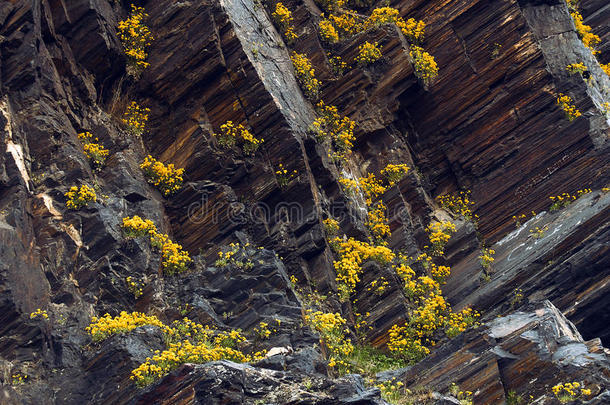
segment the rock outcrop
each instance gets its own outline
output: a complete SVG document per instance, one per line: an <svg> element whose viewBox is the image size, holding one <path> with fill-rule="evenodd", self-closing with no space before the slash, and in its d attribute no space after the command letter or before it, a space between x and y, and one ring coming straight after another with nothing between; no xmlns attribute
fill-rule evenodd
<svg viewBox="0 0 610 405"><path fill-rule="evenodd" d="M593 387L590 404L604 403L610 396L608 353L610 289L610 194L607 190L610 167L610 80L598 63L610 63L610 6L604 0L580 0L584 20L602 40L597 58L581 43L564 0L397 1L391 4L406 18L413 17L426 22L425 46L439 64L439 76L426 85L415 74L408 41L393 24L382 25L328 46L316 31L322 11L315 2L288 0L298 38L288 47L271 16L275 3L252 0L143 1L154 38L145 69L138 79L127 73L127 60L115 28L128 15L128 2L100 0L13 0L0 3L0 137L5 147L0 154L0 401L7 404L158 403L205 403L384 404L380 391L359 375L337 376L327 365L319 336L303 323L306 293L317 290L326 305L353 323L361 313L371 328L360 338L384 351L390 326L404 322L410 309L399 278L392 269L368 261L350 304L336 298L335 257L321 221L332 215L348 237L366 238L364 202L344 194L338 179L377 173L389 163L405 163L413 169L381 196L386 205L392 234L387 246L415 258L428 242L425 229L432 219L452 218L433 199L440 194L471 189L477 223L454 217L457 228L439 261L453 270L442 291L455 309L471 306L483 313L482 326L440 343L427 358L411 367L377 374L379 382L396 377L408 387L428 387L430 404L457 403L447 392L452 382L474 393L474 404L501 404L511 391L540 403L552 403L551 385L575 379ZM240 329L251 333L260 322L277 322L277 332L258 347L276 354L249 365L220 361L203 364L186 364L144 389L130 381L130 371L166 345L158 327L147 326L94 343L85 328L93 317L122 311L151 313L167 324L185 316L223 330ZM293 48L308 55L321 83L320 98L356 122L354 150L341 168L308 129L316 116L315 105L301 93L290 58ZM144 216L189 252L194 261L188 273L164 277L160 256L144 238L126 239L121 230L122 217ZM183 188L167 198L147 182L138 166L147 154L185 169ZM265 143L254 155L221 148L215 135L227 120L244 126ZM134 99L151 109L146 133L138 138L120 122L126 106ZM99 171L86 159L77 133L91 131L111 153ZM66 191L82 183L94 187L99 199L78 211L65 209ZM251 266L215 265L220 249L237 241ZM383 59L367 67L352 64L363 41L377 42L383 51ZM594 189L565 208L549 212L549 196ZM583 115L570 122L556 103L557 93L569 94ZM483 244L497 251L490 271L482 269L479 258ZM328 50L353 65L340 75L332 70ZM280 163L297 175L284 185L275 173ZM584 62L589 76L568 74L567 64ZM370 286L382 275L389 285L381 294L371 294ZM127 276L142 280L142 295L129 291ZM511 218L534 211L538 213L517 228ZM374 5L362 1L357 12L367 14ZM38 309L46 309L49 318L29 316ZM28 376L25 384L13 381L16 374Z"/></svg>

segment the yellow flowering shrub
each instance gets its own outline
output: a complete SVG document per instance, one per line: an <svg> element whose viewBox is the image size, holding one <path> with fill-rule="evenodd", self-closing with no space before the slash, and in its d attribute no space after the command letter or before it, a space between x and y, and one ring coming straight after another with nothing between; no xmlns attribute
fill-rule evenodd
<svg viewBox="0 0 610 405"><path fill-rule="evenodd" d="M362 26L354 15L346 13L341 15L337 15L333 14L329 15L328 20L334 27L338 33L339 39L350 36L354 35L362 30Z"/></svg>
<svg viewBox="0 0 610 405"><path fill-rule="evenodd" d="M385 291L389 285L389 283L383 276L378 279L374 279L371 283L369 287L368 286L367 291L371 291L375 294L378 295L382 295Z"/></svg>
<svg viewBox="0 0 610 405"><path fill-rule="evenodd" d="M548 197L552 202L552 204L548 210L553 211L558 210L566 207L579 198L583 195L593 192L591 189L586 188L584 189L578 190L576 194L572 195L568 193L563 193L560 195Z"/></svg>
<svg viewBox="0 0 610 405"><path fill-rule="evenodd" d="M30 319L34 319L39 318L48 319L49 317L47 311L39 308L30 314Z"/></svg>
<svg viewBox="0 0 610 405"><path fill-rule="evenodd" d="M286 39L289 43L293 41L299 37L294 31L293 23L293 19L291 11L287 8L280 2L277 2L275 10L272 15L277 24L282 28L282 31Z"/></svg>
<svg viewBox="0 0 610 405"><path fill-rule="evenodd" d="M86 206L89 202L93 202L97 201L97 197L94 189L86 185L81 185L80 188L76 186L72 186L69 191L64 194L67 199L65 204L68 209L78 210Z"/></svg>
<svg viewBox="0 0 610 405"><path fill-rule="evenodd" d="M361 66L365 66L374 63L382 57L382 53L379 47L378 42L372 43L367 41L359 46L358 54L355 58L356 63Z"/></svg>
<svg viewBox="0 0 610 405"><path fill-rule="evenodd" d="M329 43L335 43L339 41L339 35L336 29L331 21L326 19L322 19L319 23L319 33L321 38L325 41Z"/></svg>
<svg viewBox="0 0 610 405"><path fill-rule="evenodd" d="M277 170L275 172L276 177L278 184L281 188L285 188L298 174L297 170L290 171L284 167L282 163L280 163Z"/></svg>
<svg viewBox="0 0 610 405"><path fill-rule="evenodd" d="M339 228L339 222L333 218L329 217L329 218L322 220L325 232L328 238L329 237L335 236L338 234Z"/></svg>
<svg viewBox="0 0 610 405"><path fill-rule="evenodd" d="M601 41L600 37L592 32L592 28L588 25L584 24L582 16L578 10L574 7L570 14L574 22L577 33L580 38L585 46L591 50L594 55L598 54L600 52L595 48Z"/></svg>
<svg viewBox="0 0 610 405"><path fill-rule="evenodd" d="M90 161L96 169L100 169L104 165L105 161L109 154L109 150L105 149L103 145L99 144L99 139L95 137L89 132L85 132L77 134L83 145L83 150L85 154Z"/></svg>
<svg viewBox="0 0 610 405"><path fill-rule="evenodd" d="M573 64L567 65L566 70L571 74L580 74L582 75L583 73L588 71L588 69L583 63L579 62Z"/></svg>
<svg viewBox="0 0 610 405"><path fill-rule="evenodd" d="M600 64L600 65L602 69L606 74L606 75L610 76L610 63L606 63L608 64Z"/></svg>
<svg viewBox="0 0 610 405"><path fill-rule="evenodd" d="M240 123L236 127L232 121L228 121L220 126L221 134L212 134L217 138L220 145L225 148L229 148L234 146L238 140L242 142L242 146L244 153L251 155L255 153L256 151L264 141L264 139L258 139L247 129Z"/></svg>
<svg viewBox="0 0 610 405"><path fill-rule="evenodd" d="M249 257L247 250L249 243L242 245L238 243L232 243L228 246L217 253L219 257L215 262L215 267L225 267L229 265L232 265L238 268L248 270L253 268L254 264Z"/></svg>
<svg viewBox="0 0 610 405"><path fill-rule="evenodd" d="M367 220L365 224L374 240L380 243L386 238L390 236L390 229L388 224L388 220L385 214L387 208L381 200L374 205L374 207L370 208L367 214Z"/></svg>
<svg viewBox="0 0 610 405"><path fill-rule="evenodd" d="M123 218L122 223L122 229L126 237L130 238L134 238L142 236L149 236L156 233L156 227L152 221L147 219L143 219L136 215L137 216Z"/></svg>
<svg viewBox="0 0 610 405"><path fill-rule="evenodd" d="M246 355L239 347L247 340L237 329L225 332L216 330L206 325L204 326L185 318L174 322L170 327L164 326L167 348L162 351L157 350L152 357L148 357L145 362L132 371L130 378L135 381L138 386L145 386L150 384L185 363L195 363L199 364L224 359L236 362L247 362L263 359L265 352L258 352Z"/></svg>
<svg viewBox="0 0 610 405"><path fill-rule="evenodd" d="M159 233L153 222L149 220L140 218L138 215L133 217L124 217L122 223L122 228L126 237L133 238L143 236L148 236L151 246L161 252L161 265L163 270L166 275L172 275L186 271L192 261L187 251L182 250L182 246L170 240L168 235Z"/></svg>
<svg viewBox="0 0 610 405"><path fill-rule="evenodd" d="M410 332L410 328L406 326L399 326L394 324L389 331L389 340L387 345L390 352L401 357L410 363L415 363L422 359L430 353L429 349L423 345L421 339L412 337Z"/></svg>
<svg viewBox="0 0 610 405"><path fill-rule="evenodd" d="M345 71L348 67L347 63L344 62L340 56L327 53L328 59L328 61L334 74L339 76L343 75Z"/></svg>
<svg viewBox="0 0 610 405"><path fill-rule="evenodd" d="M144 132L148 120L148 116L150 109L139 106L135 101L131 102L126 111L122 120L122 122L126 125L129 132L136 136L141 136Z"/></svg>
<svg viewBox="0 0 610 405"><path fill-rule="evenodd" d="M366 177L362 177L358 179L360 189L363 193L365 197L365 203L369 206L382 195L386 191L386 187L382 184L381 180L377 179L373 173L369 173Z"/></svg>
<svg viewBox="0 0 610 405"><path fill-rule="evenodd" d="M577 118L581 116L582 114L577 108L574 103L571 97L560 93L559 94L556 100L557 105L564 111L566 117L570 122Z"/></svg>
<svg viewBox="0 0 610 405"><path fill-rule="evenodd" d="M483 248L479 257L482 267L487 270L491 267L491 265L495 260L493 257L496 251L490 248Z"/></svg>
<svg viewBox="0 0 610 405"><path fill-rule="evenodd" d="M320 333L320 343L327 349L328 367L335 368L340 372L349 370L349 365L346 359L354 352L354 346L349 338L345 337L348 333L346 326L346 320L338 313L327 313L307 309L304 318L306 323L310 325L312 328Z"/></svg>
<svg viewBox="0 0 610 405"><path fill-rule="evenodd" d="M140 326L149 325L157 326L163 329L168 328L155 316L148 316L142 313L137 312L127 313L126 311L122 311L118 316L112 317L109 313L101 317L92 317L90 325L84 329L91 335L93 341L100 341L105 339L114 334L119 334L128 332Z"/></svg>
<svg viewBox="0 0 610 405"><path fill-rule="evenodd" d="M435 222L429 225L426 229L426 231L428 234L431 245L431 254L441 256L443 255L444 251L443 252L444 247L449 240L452 234L456 232L456 227L452 222L448 221L441 221L439 222Z"/></svg>
<svg viewBox="0 0 610 405"><path fill-rule="evenodd" d="M480 318L480 314L476 311L471 308L466 308L461 311L456 313L451 311L446 321L445 328L445 332L447 336L451 338L456 336L460 334L468 329L472 327L478 327L479 325L478 319Z"/></svg>
<svg viewBox="0 0 610 405"><path fill-rule="evenodd" d="M336 280L338 292L341 299L347 300L351 294L355 291L356 284L360 281L361 267L364 262L370 259L375 260L381 264L386 264L392 261L395 256L391 250L384 246L376 246L350 238L346 241L336 238L332 241L337 245L339 259L334 261L333 265L337 274Z"/></svg>
<svg viewBox="0 0 610 405"><path fill-rule="evenodd" d="M135 6L132 3L130 16L125 21L120 21L118 25L118 36L121 41L130 65L134 69L134 73L138 74L150 64L146 62L148 55L148 49L153 38L149 28L143 22L148 16L145 12L144 8Z"/></svg>
<svg viewBox="0 0 610 405"><path fill-rule="evenodd" d="M413 66L416 76L420 79L426 84L430 83L433 80L437 77L438 73L438 67L434 59L434 57L427 52L422 48L418 46L411 46L410 56L413 61Z"/></svg>
<svg viewBox="0 0 610 405"><path fill-rule="evenodd" d="M560 403L566 403L583 399L591 395L591 390L586 388L578 382L567 382L558 384L552 387L552 391L555 396Z"/></svg>
<svg viewBox="0 0 610 405"><path fill-rule="evenodd" d="M128 276L125 280L128 290L133 294L135 299L138 299L143 293L143 287L142 283L138 281L134 278L132 276Z"/></svg>
<svg viewBox="0 0 610 405"><path fill-rule="evenodd" d="M27 382L28 376L20 373L16 373L18 374L12 374L11 377L11 385L13 386L17 386L25 384Z"/></svg>
<svg viewBox="0 0 610 405"><path fill-rule="evenodd" d="M463 217L474 222L478 219L478 215L473 215L472 208L475 204L475 202L471 200L470 191L466 190L467 191L462 191L458 194L454 195L449 194L436 196L436 200L440 207L444 209L458 217Z"/></svg>
<svg viewBox="0 0 610 405"><path fill-rule="evenodd" d="M406 164L388 164L385 168L380 171L380 174L384 176L388 182L391 187L402 179L408 174L409 168Z"/></svg>
<svg viewBox="0 0 610 405"><path fill-rule="evenodd" d="M317 117L311 125L311 130L319 141L323 142L329 138L337 151L336 157L344 159L351 151L355 137L353 131L355 127L355 122L348 117L339 115L338 110L336 106L327 106L322 100L316 105Z"/></svg>
<svg viewBox="0 0 610 405"><path fill-rule="evenodd" d="M420 43L424 41L425 23L411 18L406 21L399 15L399 11L397 9L390 7L381 7L373 10L371 14L364 23L364 30L374 26L393 23L400 28L402 32L411 43Z"/></svg>
<svg viewBox="0 0 610 405"><path fill-rule="evenodd" d="M269 338L273 333L277 333L277 329L275 328L272 329L268 322L265 322L261 321L258 326L254 328L254 331L257 336L260 340L264 340ZM281 322L279 319L275 319L275 322L279 328Z"/></svg>
<svg viewBox="0 0 610 405"><path fill-rule="evenodd" d="M297 80L305 96L311 100L317 99L321 84L319 80L315 76L315 69L313 68L311 63L305 54L300 54L293 51L291 57L292 62L296 73Z"/></svg>
<svg viewBox="0 0 610 405"><path fill-rule="evenodd" d="M171 164L166 165L155 159L150 155L148 155L140 166L149 183L158 188L165 197L178 191L182 187L184 168L177 169Z"/></svg>

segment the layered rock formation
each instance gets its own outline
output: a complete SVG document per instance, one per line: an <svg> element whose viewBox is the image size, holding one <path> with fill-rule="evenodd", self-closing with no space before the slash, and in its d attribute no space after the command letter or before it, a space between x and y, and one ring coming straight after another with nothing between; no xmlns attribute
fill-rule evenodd
<svg viewBox="0 0 610 405"><path fill-rule="evenodd" d="M147 62L151 63L138 80L126 74L126 59L115 29L128 13L127 2L99 0L43 1L18 0L0 3L0 127L5 148L0 155L0 363L3 401L10 404L109 403L383 403L379 391L355 375L332 378L315 334L301 322L304 304L295 293L289 276L299 279L299 288L327 295L327 304L353 322L355 313L368 314L366 342L384 349L390 327L405 320L408 312L398 276L389 269L368 262L350 306L337 300L333 255L321 222L330 215L340 220L342 233L362 239L366 233L361 201L344 195L337 180L342 176L360 177L396 162L409 164L411 172L382 196L390 215L390 247L416 257L428 242L424 229L432 219L450 217L433 202L436 195L470 188L479 224L457 219L458 228L440 261L453 269L443 292L456 309L471 305L484 313L483 326L440 344L428 358L409 369L380 374L379 379L398 378L410 387L425 386L434 392L429 401L456 403L446 395L451 382L474 392L475 404L503 403L511 390L541 403L553 403L550 386L573 379L593 386L592 403L603 403L609 398L607 347L610 343L608 321L610 194L600 190L608 184L610 123L604 103L610 101L610 79L579 39L565 3L559 0L397 1L392 4L403 16L421 19L427 24L425 45L440 67L438 78L426 86L415 76L406 39L394 25L383 25L330 46L334 54L352 62L362 41L379 42L384 59L368 67L355 66L336 76L316 30L321 11L314 2L287 1L299 38L287 48L271 17L272 5L249 0L143 2L154 39ZM130 372L164 344L160 330L149 326L93 344L85 329L93 316L125 310L151 313L168 323L185 315L205 324L250 331L262 321L281 319L281 328L260 349L287 349L250 366L221 362L184 366L144 390L129 381ZM290 58L291 49L307 53L322 84L320 98L357 122L353 154L341 169L308 131L315 116L314 105L301 93ZM133 215L145 216L189 251L194 260L191 273L170 277L161 276L159 256L144 240L123 238L120 219ZM147 183L138 166L147 153L185 169L185 186L167 199ZM265 143L254 156L220 148L214 135L226 120L244 124ZM602 39L600 62L610 63L609 6L603 1L580 1L584 19ZM245 251L254 264L251 269L213 266L221 246L237 241L263 247ZM133 100L152 109L146 135L139 138L126 131L120 119L127 104ZM87 161L76 133L91 131L111 152L105 166L98 173ZM93 184L102 198L79 212L65 209L65 193L73 184ZM594 190L563 210L548 213L549 196L586 188ZM555 102L557 93L570 94L583 116L569 122ZM486 282L479 260L483 242L496 250L496 260ZM123 280L131 275L145 281L142 295L135 298ZM280 162L299 176L282 186L275 173ZM588 67L590 78L567 73L565 66L580 61ZM381 295L372 295L368 287L382 275L390 284ZM522 226L515 227L512 216L538 212ZM29 318L37 308L47 309L49 320ZM15 373L29 376L26 384L12 384Z"/></svg>

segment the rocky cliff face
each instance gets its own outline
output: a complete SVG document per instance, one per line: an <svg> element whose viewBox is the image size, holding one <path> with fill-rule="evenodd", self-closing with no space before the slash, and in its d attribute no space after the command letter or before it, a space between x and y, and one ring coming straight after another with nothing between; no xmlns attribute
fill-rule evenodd
<svg viewBox="0 0 610 405"><path fill-rule="evenodd" d="M513 391L529 403L554 403L551 385L580 380L592 389L588 404L603 404L610 398L608 353L610 289L610 194L606 191L610 161L610 79L597 62L610 63L610 6L602 0L581 0L580 8L585 21L602 40L596 59L580 39L564 0L397 1L390 4L406 17L426 22L425 46L439 65L438 77L427 85L416 77L408 41L393 24L382 25L328 46L316 32L322 9L312 1L286 1L298 39L287 46L271 16L276 2L229 0L138 2L149 15L146 22L155 37L146 60L150 65L137 80L126 72L127 60L115 27L128 16L128 2L100 0L13 0L0 3L0 133L5 147L0 155L0 402L10 404L154 403L175 404L206 403L383 404L379 389L358 375L337 376L328 366L318 335L303 323L306 293L315 290L326 297L325 304L354 324L359 314L366 314L365 343L386 350L389 328L406 320L409 307L398 276L391 268L368 261L349 303L336 297L335 253L328 242L322 221L330 216L339 219L341 234L364 239L366 212L363 202L344 193L338 179L377 173L389 163L407 163L411 171L381 196L387 207L391 236L387 246L415 258L429 244L425 230L432 220L451 218L434 197L469 188L478 222L454 217L457 228L437 263L452 267L442 292L456 310L471 306L483 313L481 327L439 342L428 357L413 366L378 373L377 381L396 379L412 389L424 386L433 393L418 400L441 404L460 403L447 393L452 382L474 393L475 404L502 404ZM257 347L277 354L247 365L223 361L185 365L144 389L129 379L132 370L165 345L161 330L150 325L94 343L85 329L93 317L122 311L152 313L167 324L184 316L219 329L251 331L261 323L281 319L276 332ZM315 105L301 92L290 57L292 50L308 54L321 85L319 98L356 122L354 148L347 162L339 167L308 129L316 116ZM189 252L194 261L188 273L164 277L158 253L145 240L124 238L120 220L133 215L146 217ZM147 154L185 169L183 188L167 198L148 183L139 166ZM226 121L242 124L264 142L254 156L221 148L215 135ZM327 51L351 62L363 41L378 42L384 57L371 66L353 66L340 75L333 72ZM127 131L120 118L132 100L151 109L146 133L141 138ZM92 132L110 151L104 167L97 171L84 154L77 133ZM83 183L94 186L100 199L77 211L65 209L67 190ZM220 248L239 241L252 268L214 265ZM549 212L550 196L587 188L593 190L561 210ZM569 122L555 102L558 93L569 94L583 116ZM482 269L479 257L484 245L496 251L493 267ZM284 185L275 173L280 163L298 174ZM588 67L587 75L570 75L565 66L580 61ZM142 281L142 293L135 297L124 281L129 276ZM382 275L389 285L379 294L371 294L371 287ZM29 316L38 309L46 309L48 319ZM358 12L367 15L375 5L359 5ZM528 215L517 227L512 216ZM23 385L13 377L28 375Z"/></svg>

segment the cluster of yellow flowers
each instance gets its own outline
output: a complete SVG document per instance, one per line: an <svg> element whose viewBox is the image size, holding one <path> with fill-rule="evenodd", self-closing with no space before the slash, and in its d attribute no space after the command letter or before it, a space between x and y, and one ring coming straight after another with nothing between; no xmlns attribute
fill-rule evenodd
<svg viewBox="0 0 610 405"><path fill-rule="evenodd" d="M168 196L179 190L182 187L184 168L177 169L171 164L166 165L152 157L151 155L148 155L140 166L149 183L152 184L160 190L164 196Z"/></svg>
<svg viewBox="0 0 610 405"><path fill-rule="evenodd" d="M444 247L450 238L452 234L456 232L456 227L452 222L448 221L442 221L438 222L435 222L431 224L425 229L428 234L431 245L431 254L441 256L444 254Z"/></svg>
<svg viewBox="0 0 610 405"><path fill-rule="evenodd" d="M401 357L410 363L415 363L429 354L430 350L422 344L421 339L412 337L407 326L399 326L395 324L390 328L389 333L388 349L393 353Z"/></svg>
<svg viewBox="0 0 610 405"><path fill-rule="evenodd" d="M440 195L435 198L440 207L459 217L460 216L472 221L472 220L476 221L478 217L477 215L473 215L471 207L475 205L475 202L471 200L470 190L462 191L456 195Z"/></svg>
<svg viewBox="0 0 610 405"><path fill-rule="evenodd" d="M49 317L47 311L39 308L30 314L30 319L34 319L39 317L44 319L48 319Z"/></svg>
<svg viewBox="0 0 610 405"><path fill-rule="evenodd" d="M355 58L356 63L361 66L365 66L374 63L382 57L382 53L379 47L378 42L371 43L367 41L359 46L358 54Z"/></svg>
<svg viewBox="0 0 610 405"><path fill-rule="evenodd" d="M112 317L109 313L101 317L93 317L91 320L91 324L84 329L91 335L91 336L94 341L100 341L105 339L114 334L119 334L128 332L140 326L147 325L154 325L166 330L167 328L156 316L148 316L142 313L137 312L127 313L126 311L122 311L118 316Z"/></svg>
<svg viewBox="0 0 610 405"><path fill-rule="evenodd" d="M83 143L83 149L85 154L94 166L97 169L101 168L104 164L109 152L103 145L99 144L99 140L96 136L95 139L90 132L78 133L79 138Z"/></svg>
<svg viewBox="0 0 610 405"><path fill-rule="evenodd" d="M385 168L380 171L381 175L385 176L390 186L392 186L398 182L405 177L410 169L406 164L388 164Z"/></svg>
<svg viewBox="0 0 610 405"><path fill-rule="evenodd" d="M371 206L373 202L379 198L386 191L386 187L382 184L381 180L377 179L373 173L369 173L366 177L362 177L358 179L360 189L363 193L365 197L365 202L367 206Z"/></svg>
<svg viewBox="0 0 610 405"><path fill-rule="evenodd" d="M591 27L583 23L583 17L580 13L577 8L577 0L567 0L568 4L570 8L570 14L574 22L576 30L584 45L592 51L594 56L600 52L595 48L601 41L600 37L593 33Z"/></svg>
<svg viewBox="0 0 610 405"><path fill-rule="evenodd" d="M340 39L354 35L362 31L361 24L355 15L351 13L345 13L340 15L336 14L330 14L327 21L334 26L338 34Z"/></svg>
<svg viewBox="0 0 610 405"><path fill-rule="evenodd" d="M315 70L313 67L306 54L300 54L293 51L291 57L292 62L295 70L297 79L305 96L311 100L317 100L321 84L319 80L315 76Z"/></svg>
<svg viewBox="0 0 610 405"><path fill-rule="evenodd" d="M284 35L286 39L289 43L293 41L299 37L294 31L294 27L292 25L293 19L291 11L287 8L280 2L277 2L275 10L272 15L277 24L281 26Z"/></svg>
<svg viewBox="0 0 610 405"><path fill-rule="evenodd" d="M479 257L482 267L487 270L491 267L491 265L495 260L493 257L496 251L490 248L483 248Z"/></svg>
<svg viewBox="0 0 610 405"><path fill-rule="evenodd" d="M276 177L278 183L281 188L285 188L298 174L297 170L290 171L284 167L282 163L280 163L277 170L275 171Z"/></svg>
<svg viewBox="0 0 610 405"><path fill-rule="evenodd" d="M76 186L72 186L69 191L64 194L67 199L65 205L69 209L77 210L85 206L90 202L94 202L98 200L94 189L85 184L80 186L80 188Z"/></svg>
<svg viewBox="0 0 610 405"><path fill-rule="evenodd" d="M246 341L245 337L237 330L222 332L184 318L182 321L175 321L171 327L163 326L166 337L167 350L161 351L157 350L153 356L147 358L145 362L132 371L131 379L141 386L147 385L162 377L184 363L204 363L224 359L239 362L247 362L263 359L265 352L258 352L248 355L238 348Z"/></svg>
<svg viewBox="0 0 610 405"><path fill-rule="evenodd" d="M375 8L364 23L363 29L368 29L374 26L385 24L395 24L407 38L411 43L422 43L424 39L425 29L425 23L411 18L406 21L400 16L397 9L390 7Z"/></svg>
<svg viewBox="0 0 610 405"><path fill-rule="evenodd" d="M11 384L12 386L16 386L25 384L29 376L18 373L16 374L11 375Z"/></svg>
<svg viewBox="0 0 610 405"><path fill-rule="evenodd" d="M413 65L416 76L420 79L426 84L430 83L435 78L438 76L438 66L432 55L431 55L422 48L418 46L412 45L410 52L410 56L413 61Z"/></svg>
<svg viewBox="0 0 610 405"><path fill-rule="evenodd" d="M232 121L228 121L220 126L221 134L212 134L217 137L220 145L225 148L233 147L239 138L243 143L243 151L248 155L254 154L259 147L264 141L264 139L258 139L247 129L240 123L236 127Z"/></svg>
<svg viewBox="0 0 610 405"><path fill-rule="evenodd" d="M382 295L385 291L389 285L389 282L383 276L378 279L375 279L371 282L370 287L367 288L367 291L372 291L377 295Z"/></svg>
<svg viewBox="0 0 610 405"><path fill-rule="evenodd" d="M593 192L591 189L586 188L584 189L578 190L576 194L572 195L568 193L563 193L560 195L548 197L553 202L549 210L552 211L558 210L566 207L579 198L583 195Z"/></svg>
<svg viewBox="0 0 610 405"><path fill-rule="evenodd" d="M345 360L354 352L354 347L350 339L346 337L348 333L346 326L346 320L338 313L326 313L319 311L315 311L308 309L304 317L306 322L315 330L319 332L321 342L328 350L328 366L332 368L337 368L340 373L349 369L349 363Z"/></svg>
<svg viewBox="0 0 610 405"><path fill-rule="evenodd" d="M586 388L578 382L566 383L561 383L556 385L552 387L552 392L561 403L565 403L574 401L580 398L590 396L592 392L591 389Z"/></svg>
<svg viewBox="0 0 610 405"><path fill-rule="evenodd" d="M229 264L241 269L249 270L255 265L248 256L247 248L249 247L249 242L242 246L242 245L238 243L230 243L227 249L219 251L218 254L219 258L215 262L215 267L224 267L229 265Z"/></svg>
<svg viewBox="0 0 610 405"><path fill-rule="evenodd" d="M129 132L136 136L141 136L144 132L150 109L139 106L135 101L132 101L124 114L122 121L127 127Z"/></svg>
<svg viewBox="0 0 610 405"><path fill-rule="evenodd" d="M579 73L577 74L582 74L587 71L588 71L588 69L583 63L579 62L573 64L567 65L566 69L570 74L574 74Z"/></svg>
<svg viewBox="0 0 610 405"><path fill-rule="evenodd" d="M400 400L405 400L405 394L411 394L410 390L404 388L404 383L400 381L396 381L396 377L394 377L389 380L377 383L375 386L380 389L382 398L389 403L394 404L401 403Z"/></svg>
<svg viewBox="0 0 610 405"><path fill-rule="evenodd" d="M153 222L149 220L140 218L138 215L133 217L127 217L123 218L122 229L127 237L132 238L143 236L148 236L152 247L161 250L161 264L165 274L170 275L186 271L192 260L187 252L182 250L182 246L170 240L168 235L159 233Z"/></svg>
<svg viewBox="0 0 610 405"><path fill-rule="evenodd" d="M259 326L254 328L254 331L258 338L262 340L267 339L274 333L278 333L276 328L271 329L269 323L260 321ZM280 324L281 326L281 321L279 319L275 319L275 322L279 328Z"/></svg>
<svg viewBox="0 0 610 405"><path fill-rule="evenodd" d="M311 126L311 130L319 141L323 142L329 138L338 152L336 155L337 158L343 159L348 156L351 151L355 137L353 132L355 127L355 122L346 116L341 117L336 106L328 106L321 100L316 106L317 113L318 117L314 121Z"/></svg>
<svg viewBox="0 0 610 405"><path fill-rule="evenodd" d="M129 276L125 279L128 290L133 294L136 299L140 297L143 293L142 283L141 283L130 276Z"/></svg>
<svg viewBox="0 0 610 405"><path fill-rule="evenodd" d="M604 72L609 76L610 76L610 63L606 63L608 64L600 64L601 67Z"/></svg>
<svg viewBox="0 0 610 405"><path fill-rule="evenodd" d="M148 48L154 38L149 29L143 22L148 16L145 12L144 8L136 6L132 4L129 18L118 23L118 35L124 48L130 64L135 69L136 75L150 65L146 61L148 55Z"/></svg>
<svg viewBox="0 0 610 405"><path fill-rule="evenodd" d="M338 248L339 260L333 262L337 275L336 279L338 292L341 299L347 300L352 292L355 291L356 284L360 281L361 267L366 260L371 259L378 261L381 264L386 264L392 261L395 256L391 250L384 246L376 246L350 238L344 241L336 237L333 241Z"/></svg>
<svg viewBox="0 0 610 405"><path fill-rule="evenodd" d="M327 237L329 237L336 236L339 230L339 222L333 218L330 217L322 221L324 226L324 229Z"/></svg>
<svg viewBox="0 0 610 405"><path fill-rule="evenodd" d="M388 224L388 220L385 214L387 207L380 201L376 203L375 202L374 207L369 207L369 210L367 214L367 220L365 223L365 225L369 230L374 240L379 243L383 243L384 239L390 236L390 229Z"/></svg>
<svg viewBox="0 0 610 405"><path fill-rule="evenodd" d="M446 330L445 331L447 336L451 338L457 336L471 327L478 327L479 325L478 319L480 318L480 314L476 311L471 308L466 308L461 311L457 313L451 312L449 315L445 325Z"/></svg>
<svg viewBox="0 0 610 405"><path fill-rule="evenodd" d="M532 237L533 237L536 239L541 239L544 235L546 231L548 231L549 227L545 225L543 228L541 228L537 226L529 231Z"/></svg>
<svg viewBox="0 0 610 405"><path fill-rule="evenodd" d="M325 41L332 44L338 42L339 38L339 35L337 30L331 21L326 19L322 19L319 23L319 33L321 38Z"/></svg>
<svg viewBox="0 0 610 405"><path fill-rule="evenodd" d="M328 12L332 12L341 10L344 6L346 4L347 0L317 0L316 3L319 4L322 9Z"/></svg>
<svg viewBox="0 0 610 405"><path fill-rule="evenodd" d="M582 115L582 113L578 110L570 96L559 93L559 94L556 100L557 105L564 111L566 117L570 122Z"/></svg>
<svg viewBox="0 0 610 405"><path fill-rule="evenodd" d="M339 76L343 75L344 71L347 69L348 65L344 62L340 56L336 55L332 55L331 53L327 53L328 59L328 61L332 69L334 74Z"/></svg>

